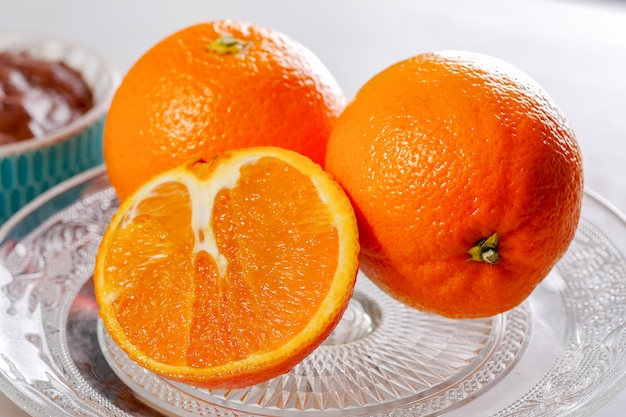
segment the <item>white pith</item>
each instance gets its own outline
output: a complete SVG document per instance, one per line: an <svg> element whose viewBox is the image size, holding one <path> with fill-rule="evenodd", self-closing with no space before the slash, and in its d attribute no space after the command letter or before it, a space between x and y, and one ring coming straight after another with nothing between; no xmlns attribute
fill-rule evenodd
<svg viewBox="0 0 626 417"><path fill-rule="evenodd" d="M228 264L226 257L220 253L211 222L216 195L222 190L235 188L239 180L241 167L247 164L256 162L265 155L255 154L246 154L228 164L217 165L215 172L208 179L200 179L191 172L186 170L173 170L167 175L156 178L150 185L138 192L134 199L135 203L128 208L122 220L121 227L124 228L133 221L137 214L137 204L150 196L161 185L171 182L177 182L185 186L189 193L191 208L191 227L195 236L194 253L205 252L215 260L220 277L226 275Z"/></svg>

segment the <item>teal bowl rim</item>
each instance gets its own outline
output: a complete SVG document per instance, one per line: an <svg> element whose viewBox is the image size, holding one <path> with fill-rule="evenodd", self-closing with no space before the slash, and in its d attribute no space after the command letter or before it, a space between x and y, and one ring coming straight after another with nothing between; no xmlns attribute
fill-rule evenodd
<svg viewBox="0 0 626 417"><path fill-rule="evenodd" d="M17 155L60 142L81 132L106 115L115 92L121 80L120 74L117 68L105 58L83 45L59 37L26 32L0 32L0 52L8 51L17 52L29 52L34 48L44 48L48 45L54 48L61 48L67 51L73 51L81 53L92 62L96 63L102 74L108 78L108 85L104 92L99 97L95 96L95 102L92 108L79 118L59 129L45 136L25 140L9 144L0 145L0 158ZM84 69L60 58L73 68L84 74ZM94 86L89 85L93 92Z"/></svg>

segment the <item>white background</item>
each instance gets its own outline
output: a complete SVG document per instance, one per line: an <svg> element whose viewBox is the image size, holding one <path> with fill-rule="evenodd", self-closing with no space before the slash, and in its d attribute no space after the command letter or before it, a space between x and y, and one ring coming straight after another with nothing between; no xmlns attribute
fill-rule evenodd
<svg viewBox="0 0 626 417"><path fill-rule="evenodd" d="M538 80L553 97L568 117L578 137L583 151L586 185L599 193L619 209L626 212L626 2L603 0L574 1L538 0L514 1L479 0L475 1L451 0L426 1L414 0L249 0L112 0L95 2L90 0L0 0L0 31L14 30L56 35L81 43L107 57L124 74L142 53L161 38L190 24L221 18L245 20L282 31L312 49L332 71L342 86L348 98L371 76L394 62L422 52L444 49L464 49L487 53L511 62ZM622 417L626 412L626 392L623 392L593 415L600 417ZM0 417L21 417L25 414L0 393Z"/></svg>

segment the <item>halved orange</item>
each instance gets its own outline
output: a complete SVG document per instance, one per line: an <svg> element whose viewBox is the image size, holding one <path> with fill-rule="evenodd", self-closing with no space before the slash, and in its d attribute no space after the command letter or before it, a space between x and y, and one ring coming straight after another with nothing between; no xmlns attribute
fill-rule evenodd
<svg viewBox="0 0 626 417"><path fill-rule="evenodd" d="M255 147L227 152L208 162L200 161L185 164L156 176L123 202L104 235L98 252L94 276L95 292L104 326L115 342L137 363L163 377L197 386L211 388L237 388L261 382L288 371L322 343L339 321L351 297L358 267L358 232L353 208L341 187L318 165L298 153L275 147Z"/></svg>

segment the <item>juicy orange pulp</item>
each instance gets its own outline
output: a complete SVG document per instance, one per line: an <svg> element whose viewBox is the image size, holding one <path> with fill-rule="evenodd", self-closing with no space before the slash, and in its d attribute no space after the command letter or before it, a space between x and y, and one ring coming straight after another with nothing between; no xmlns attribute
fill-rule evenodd
<svg viewBox="0 0 626 417"><path fill-rule="evenodd" d="M357 270L358 238L354 213L343 191L320 167L301 155L281 149L264 147L228 152L210 162L201 161L181 166L156 177L123 203L104 237L98 256L95 275L96 293L105 326L115 341L138 363L166 377L206 387L233 387L253 384L289 370L323 341L337 323L350 298Z"/></svg>

